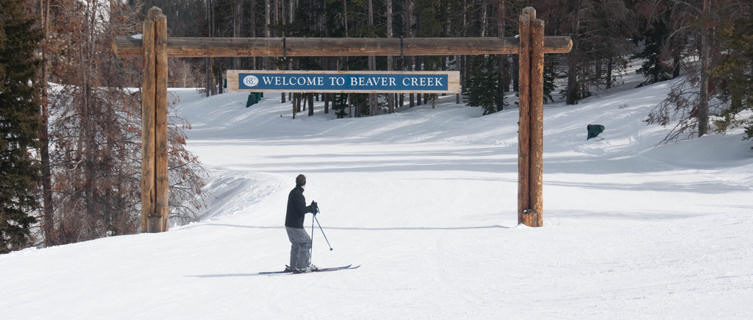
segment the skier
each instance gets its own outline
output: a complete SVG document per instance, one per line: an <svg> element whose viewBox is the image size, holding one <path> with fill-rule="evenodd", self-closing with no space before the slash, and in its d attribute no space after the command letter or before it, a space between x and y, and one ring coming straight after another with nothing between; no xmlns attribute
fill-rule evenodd
<svg viewBox="0 0 753 320"><path fill-rule="evenodd" d="M316 266L312 264L310 260L312 243L311 239L304 229L303 225L305 213L311 213L315 215L318 213L318 207L316 202L312 200L311 205L306 206L303 194L306 184L306 178L303 174L299 174L296 178L296 187L290 191L288 199L285 224L288 237L291 243L290 262L289 266L286 266L286 271L290 271L298 273L303 272L309 272L317 270Z"/></svg>

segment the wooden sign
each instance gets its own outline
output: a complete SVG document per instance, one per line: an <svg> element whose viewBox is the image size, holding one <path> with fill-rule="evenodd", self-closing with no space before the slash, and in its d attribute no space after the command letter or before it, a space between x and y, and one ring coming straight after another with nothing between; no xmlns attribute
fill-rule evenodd
<svg viewBox="0 0 753 320"><path fill-rule="evenodd" d="M310 92L333 93L460 93L459 71L431 71L411 72L389 71L280 71L258 70L227 70L227 85L228 91L239 92Z"/></svg>

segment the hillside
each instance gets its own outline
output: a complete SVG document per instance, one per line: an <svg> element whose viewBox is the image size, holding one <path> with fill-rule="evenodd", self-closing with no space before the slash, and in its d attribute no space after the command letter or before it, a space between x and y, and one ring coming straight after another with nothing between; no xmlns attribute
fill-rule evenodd
<svg viewBox="0 0 753 320"><path fill-rule="evenodd" d="M753 153L741 134L716 135L665 145L659 144L669 129L643 124L648 111L668 93L669 82L636 89L625 88L587 99L575 106L545 105L544 228L517 227L517 108L482 117L480 109L454 105L454 97L443 97L435 110L426 105L387 115L354 119L335 119L333 114L290 117L290 106L270 97L245 109L246 94L225 94L205 99L192 90L174 90L178 113L192 122L189 145L208 169L207 205L201 222L173 227L167 233L121 236L43 249L31 249L0 256L0 308L3 319L510 319L553 318L582 319L740 319L753 317L753 246ZM329 251L319 230L315 230L313 262L320 266L360 264L360 269L318 274L259 276L254 273L281 269L289 259L289 243L283 227L286 198L298 173L307 174L306 200L320 203L320 220L334 249ZM599 139L586 141L586 124L599 123L607 128Z"/></svg>

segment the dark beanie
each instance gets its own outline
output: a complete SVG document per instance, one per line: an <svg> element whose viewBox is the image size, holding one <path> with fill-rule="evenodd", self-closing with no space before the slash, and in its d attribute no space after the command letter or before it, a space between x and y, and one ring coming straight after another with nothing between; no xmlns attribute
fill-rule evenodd
<svg viewBox="0 0 753 320"><path fill-rule="evenodd" d="M306 185L306 178L303 174L299 174L296 178L296 186L298 187Z"/></svg>

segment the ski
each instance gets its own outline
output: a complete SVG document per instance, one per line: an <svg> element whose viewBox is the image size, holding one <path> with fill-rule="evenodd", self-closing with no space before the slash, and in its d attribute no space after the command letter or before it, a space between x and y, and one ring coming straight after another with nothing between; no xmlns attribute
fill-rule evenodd
<svg viewBox="0 0 753 320"><path fill-rule="evenodd" d="M292 271L267 271L263 272L259 272L256 274L261 275L268 275L281 274L292 273Z"/></svg>
<svg viewBox="0 0 753 320"><path fill-rule="evenodd" d="M351 269L356 269L360 267L360 265L354 266L351 263L350 265L344 266L335 267L321 268L317 270L311 271L314 272L322 272L333 271Z"/></svg>
<svg viewBox="0 0 753 320"><path fill-rule="evenodd" d="M274 271L260 272L257 274L262 275L266 275L289 274L301 274L306 273L327 272L341 270L356 269L360 267L360 265L353 266L351 263L350 265L349 265L334 267L319 268L318 270L310 271L312 272L295 273L291 271Z"/></svg>

